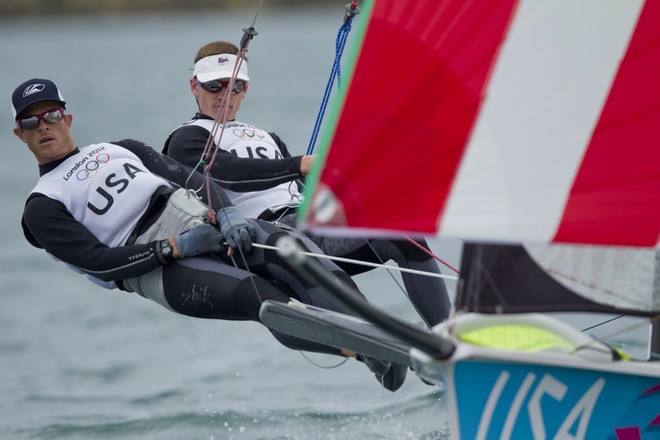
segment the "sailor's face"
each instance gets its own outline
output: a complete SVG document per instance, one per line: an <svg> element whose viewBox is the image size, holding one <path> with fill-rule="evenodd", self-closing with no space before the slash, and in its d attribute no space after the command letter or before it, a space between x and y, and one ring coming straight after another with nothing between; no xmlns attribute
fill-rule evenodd
<svg viewBox="0 0 660 440"><path fill-rule="evenodd" d="M196 97L199 107L200 112L205 115L220 121L225 120L227 121L235 119L240 107L242 101L245 97L247 92L247 84L241 92L235 93L230 93L227 87L223 87L220 91L214 93L206 90L197 80L194 76L190 81L191 92ZM228 79L221 79L222 82L228 81ZM226 114L224 114L226 105L227 105ZM229 100L226 104L227 96Z"/></svg>
<svg viewBox="0 0 660 440"><path fill-rule="evenodd" d="M39 164L52 162L61 159L75 149L75 145L69 131L72 121L72 115L64 113L62 118L57 122L53 123L46 120L45 112L56 111L63 108L60 104L55 102L45 101L33 104L25 110L21 116L21 119L37 116L38 120L37 126L33 128L26 128L27 124L14 128L14 133L18 137L25 143L35 156Z"/></svg>

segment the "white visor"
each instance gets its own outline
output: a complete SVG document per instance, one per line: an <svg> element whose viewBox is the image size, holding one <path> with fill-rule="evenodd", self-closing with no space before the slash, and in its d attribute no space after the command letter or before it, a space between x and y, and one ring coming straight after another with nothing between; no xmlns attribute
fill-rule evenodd
<svg viewBox="0 0 660 440"><path fill-rule="evenodd" d="M209 56L201 59L195 63L194 69L193 73L201 83L213 80L232 78L233 71L237 60L237 56L232 54L219 54ZM249 82L247 63L243 58L236 78Z"/></svg>

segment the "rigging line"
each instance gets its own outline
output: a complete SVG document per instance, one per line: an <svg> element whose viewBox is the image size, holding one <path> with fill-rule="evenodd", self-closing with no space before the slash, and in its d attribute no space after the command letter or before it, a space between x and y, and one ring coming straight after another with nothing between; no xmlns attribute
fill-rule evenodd
<svg viewBox="0 0 660 440"><path fill-rule="evenodd" d="M217 112L214 116L214 122L201 155L199 161L191 172L191 176L196 171L199 166L202 166L202 171L205 175L204 183L207 187L207 193L210 202L211 185L210 170L216 158L222 136L224 132L229 105L230 97L238 72L247 52L249 43L258 33L254 27L264 0L260 0L251 24L249 28L243 28L244 35L241 39L240 46L237 56L237 61L234 66L234 69L223 98ZM209 161L209 156L220 125L223 126L212 156ZM186 182L186 188L188 189L189 176ZM201 191L204 188L200 187L195 192ZM211 210L214 214L214 209L210 206Z"/></svg>
<svg viewBox="0 0 660 440"><path fill-rule="evenodd" d="M618 336L625 334L647 325L660 322L660 315L656 315L649 318L648 322L644 320L630 325L612 332L608 334L597 337L598 338L592 336L593 340L575 348L576 351L589 346L597 342L601 342L607 345L606 341ZM581 331L583 332L624 317L627 315L620 315L618 316L583 330ZM652 357L657 357L658 355L654 353L650 353Z"/></svg>
<svg viewBox="0 0 660 440"><path fill-rule="evenodd" d="M408 236L405 236L407 240L424 252L438 261L445 266L453 271L458 274L460 274L460 271L442 259L434 253L428 249L427 249Z"/></svg>
<svg viewBox="0 0 660 440"><path fill-rule="evenodd" d="M220 142L224 133L231 95L238 72L247 52L247 44L244 50L240 49L237 55L237 62L235 63L233 71L223 97L216 113L213 117L213 124L198 163L191 173L195 171L201 164L205 179L205 183L207 186L207 193L210 197L210 171L215 161L220 146ZM222 128L210 160L208 160L220 125ZM257 33L252 26L249 31L252 35L250 39ZM253 24L256 20L257 10ZM245 27L243 32L248 32ZM202 191L201 187L196 191ZM185 184L188 184L189 177Z"/></svg>
<svg viewBox="0 0 660 440"><path fill-rule="evenodd" d="M221 104L214 118L214 122L207 143L210 147L212 140L217 140L210 159L204 169L205 181L207 185L207 190L210 201L210 196L212 176L212 168L219 152L222 139L226 127L228 111L233 88L239 71L245 56L243 51L240 49L233 70L222 99ZM205 149L205 159L209 159L210 149ZM219 128L221 133L218 134Z"/></svg>
<svg viewBox="0 0 660 440"><path fill-rule="evenodd" d="M315 366L322 369L334 369L339 367L346 363L349 359L349 357L344 357L344 359L335 364L331 365L322 365L319 363L311 359L306 353L302 351L298 351L306 361Z"/></svg>
<svg viewBox="0 0 660 440"><path fill-rule="evenodd" d="M228 86L228 90L222 100L217 112L214 116L214 121L205 145L198 162L192 170L186 181L186 189L189 189L188 184L193 173L197 171L200 166L203 167L201 171L205 177L204 181L201 186L194 191L197 193L202 190L205 184L207 188L207 194L209 197L209 207L211 207L210 196L210 180L209 173L215 159L215 155L212 156L212 160L207 162L219 127L221 124L223 127L223 131L221 131L220 137L215 148L216 152L219 147L219 142L223 134L226 117L228 111L229 101L228 97L229 91L234 85L230 83ZM223 122L219 122L220 118Z"/></svg>
<svg viewBox="0 0 660 440"><path fill-rule="evenodd" d="M263 0L260 0L254 17L252 23L249 28L243 28L244 35L241 40L240 47L241 50L245 49L247 53L247 48L249 43L258 33L254 27L256 23L258 16L260 10L263 4Z"/></svg>
<svg viewBox="0 0 660 440"><path fill-rule="evenodd" d="M338 257L310 252L301 251L297 251L298 254L319 258L323 258L353 264L386 269L415 274L451 280L458 280L458 276L439 274L422 271L383 264L372 263L340 257ZM265 245L257 243L253 243L253 247L276 251L280 248L275 246Z"/></svg>
<svg viewBox="0 0 660 440"><path fill-rule="evenodd" d="M202 160L205 164L204 170L205 180L210 203L211 197L212 178L211 171L217 157L224 132L226 126L230 100L235 82L243 62L246 62L246 55L250 41L255 37L258 33L254 27L260 10L263 4L263 0L260 1L251 25L247 28L243 28L243 35L237 55L237 59L227 86L220 106L214 118L214 122L203 155ZM210 153L212 142L217 139L215 147L208 163L205 162ZM211 205L211 212L215 212ZM218 137L218 129L221 130Z"/></svg>
<svg viewBox="0 0 660 440"><path fill-rule="evenodd" d="M198 163L193 172L201 165L203 166L204 184L206 187L209 211L208 219L215 223L220 223L216 217L216 210L212 205L211 191L217 196L221 190L219 185L215 185L211 173L211 171L220 148L222 136L226 125L230 99L235 82L242 63L246 60L246 55L249 43L258 33L254 27L260 10L263 4L263 0L260 0L251 25L249 28L243 28L244 35L241 40L236 62L223 97L217 112L214 116L214 122L209 134L206 145ZM234 256L238 253L244 265L243 269L251 273L243 250L239 247L230 258L235 268L239 267ZM252 286L258 298L263 302L259 290L253 277L249 277ZM218 133L219 126L222 126L220 133L214 148L212 147ZM213 148L213 153L208 163L206 162ZM226 207L222 206L218 209L223 209ZM199 192L203 189L199 187Z"/></svg>
<svg viewBox="0 0 660 440"><path fill-rule="evenodd" d="M417 313L420 317L423 316L423 311L418 308L414 301L412 301L408 292L398 279L397 280L393 273L391 269L395 268L392 266L385 265L385 263L381 257L368 239L364 238L365 241L371 250L378 259L388 274L395 284L404 295L406 297L409 299L413 308Z"/></svg>
<svg viewBox="0 0 660 440"><path fill-rule="evenodd" d="M215 139L219 128L221 127L220 135L216 143L213 154L207 168L210 170L215 161L217 154L220 149L220 145L227 121L230 100L233 93L232 91L241 67L246 58L247 46L240 48L237 56L237 60L235 64L218 111L215 116L210 138ZM255 34L250 37L250 39L256 34L256 30L249 28L245 28L243 32L252 32Z"/></svg>
<svg viewBox="0 0 660 440"><path fill-rule="evenodd" d="M391 270L389 270L392 266L385 266L385 262L381 257L367 238L364 239L367 245L378 259L383 267L385 267L388 274L399 289L406 297L410 300L408 293L405 289L393 274ZM411 301L417 313L421 316L421 311L416 308L415 304Z"/></svg>
<svg viewBox="0 0 660 440"><path fill-rule="evenodd" d="M381 263L381 267L385 269L393 281L404 295L406 297L410 300L414 310L418 313L419 316L423 316L422 310L419 310L415 302L411 300L409 293L397 278L393 274L392 270L398 270L401 272L412 272L413 269L402 268L395 266L386 265L381 257L371 243L370 239L364 239L371 250ZM438 277L437 275L430 272L416 271L426 276L434 276ZM410 239L415 244L432 255L433 253L420 245L416 242ZM455 276L443 276L441 278L457 280L459 278Z"/></svg>
<svg viewBox="0 0 660 440"><path fill-rule="evenodd" d="M193 189L189 188L189 183L190 179L195 172L201 167L200 173L204 174L205 170L206 160L205 162L206 151L210 148L211 142L212 137L210 135L200 157L200 159L197 163L192 169L191 172L186 180L185 184L185 188L196 192L197 193L203 189L204 181L199 188Z"/></svg>
<svg viewBox="0 0 660 440"><path fill-rule="evenodd" d="M582 329L581 332L586 332L593 329L598 327L615 321L625 316L627 316L622 314L607 320L601 322L586 328Z"/></svg>
<svg viewBox="0 0 660 440"><path fill-rule="evenodd" d="M346 13L344 17L344 21L338 32L336 42L335 57L328 82L327 82L325 90L317 116L308 148L306 154L309 155L313 153L315 144L317 139L323 117L327 108L330 94L336 78L339 87L340 83L340 62L351 26L352 21L355 16L360 13L360 9L357 4L357 1L354 1L349 4L345 5Z"/></svg>

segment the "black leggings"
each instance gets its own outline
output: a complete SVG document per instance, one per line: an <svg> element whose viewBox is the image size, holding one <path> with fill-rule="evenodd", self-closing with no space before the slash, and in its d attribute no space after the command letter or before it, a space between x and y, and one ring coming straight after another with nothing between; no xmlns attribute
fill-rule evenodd
<svg viewBox="0 0 660 440"><path fill-rule="evenodd" d="M235 255L235 261L241 267L248 267L248 270L235 267L228 257L205 256L177 260L172 264L164 268L163 275L164 294L169 306L179 313L195 317L215 319L259 321L259 310L263 301L268 300L287 302L292 297L305 303L332 310L354 315L351 311L324 289L310 284L301 279L276 252L255 247L252 252L243 259L241 255ZM258 231L255 242L273 246L278 238L288 233L296 238L299 244L309 251L317 253L321 252L313 242L301 234L294 232L286 232L267 222L250 220ZM272 334L284 345L292 349L334 354L339 354L339 349L298 339L271 330ZM357 288L349 276L328 259L319 259L323 265L346 283Z"/></svg>
<svg viewBox="0 0 660 440"><path fill-rule="evenodd" d="M309 238L317 244L325 254L340 257L375 263L383 263L393 259L399 267L432 273L441 274L440 270L434 258L407 240L379 239L367 239L363 238L326 236L308 233ZM451 304L445 282L440 278L401 272L402 279L408 296L419 315L423 318L427 325L432 326L444 321L449 315ZM368 271L373 267L340 262L338 266L351 276ZM278 221L288 226L294 226L296 219L295 214L287 214ZM428 250L428 246L424 239L416 242Z"/></svg>

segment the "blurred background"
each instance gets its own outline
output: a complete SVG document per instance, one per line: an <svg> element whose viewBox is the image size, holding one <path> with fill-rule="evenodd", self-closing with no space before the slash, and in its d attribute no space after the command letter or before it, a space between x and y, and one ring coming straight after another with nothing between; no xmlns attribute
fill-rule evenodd
<svg viewBox="0 0 660 440"><path fill-rule="evenodd" d="M78 14L97 14L147 12L159 11L176 13L177 11L206 10L210 11L229 8L238 9L254 8L256 1L236 0L104 0L97 1L80 0L0 0L0 15L32 15L55 14L59 15ZM338 3L332 0L265 0L263 8L300 7Z"/></svg>
<svg viewBox="0 0 660 440"><path fill-rule="evenodd" d="M72 134L79 146L127 138L139 139L159 150L169 133L194 115L196 107L188 86L195 52L202 44L219 39L238 42L253 20L259 1L112 1L0 0L0 144L4 150L0 168L0 244L0 439L229 439L419 439L444 438L446 417L442 392L419 381L413 373L397 393L385 392L367 369L353 360L335 369L339 359L313 355L312 362L278 344L260 324L195 319L177 315L137 295L103 289L87 282L27 243L19 226L24 201L39 177L34 157L14 134L9 98L15 86L32 77L47 77L59 84L73 118ZM295 155L306 150L334 59L336 37L344 16L344 1L264 1L255 26L259 33L248 47L250 88L238 118L278 134ZM408 301L386 272L371 271L355 280L371 302L408 321L417 318ZM436 253L458 267L461 243L435 241L430 244Z"/></svg>

